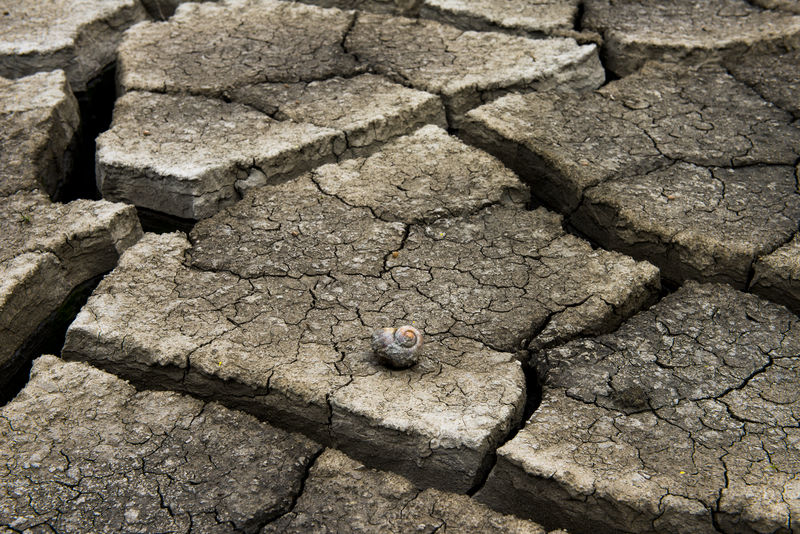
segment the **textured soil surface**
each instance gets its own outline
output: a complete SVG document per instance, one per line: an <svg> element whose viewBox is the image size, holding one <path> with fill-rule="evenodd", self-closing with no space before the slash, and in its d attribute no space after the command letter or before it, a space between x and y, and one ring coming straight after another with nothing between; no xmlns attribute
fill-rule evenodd
<svg viewBox="0 0 800 534"><path fill-rule="evenodd" d="M794 0L306 0L0 0L0 534L109 532L670 533L800 533L800 70L800 5ZM389 353L408 363L389 365Z"/></svg>

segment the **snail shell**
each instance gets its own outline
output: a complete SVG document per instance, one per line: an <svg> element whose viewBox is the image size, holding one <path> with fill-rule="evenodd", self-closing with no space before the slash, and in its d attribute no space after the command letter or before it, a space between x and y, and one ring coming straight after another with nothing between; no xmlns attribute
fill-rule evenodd
<svg viewBox="0 0 800 534"><path fill-rule="evenodd" d="M421 332L412 326L407 325L396 328L382 328L374 331L372 335L371 346L374 353L381 363L391 368L404 369L412 366L417 363L422 350L423 340Z"/></svg>

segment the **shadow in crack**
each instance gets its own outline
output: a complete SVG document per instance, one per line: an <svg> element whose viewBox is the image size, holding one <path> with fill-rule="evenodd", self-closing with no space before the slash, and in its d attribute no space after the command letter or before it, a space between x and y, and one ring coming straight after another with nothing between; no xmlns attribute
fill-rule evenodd
<svg viewBox="0 0 800 534"><path fill-rule="evenodd" d="M189 234L198 220L183 218L166 214L145 208L137 207L137 213L144 232L156 233L158 234L169 233L179 231Z"/></svg>
<svg viewBox="0 0 800 534"><path fill-rule="evenodd" d="M79 285L69 294L58 309L49 316L25 342L17 351L11 359L9 364L0 368L0 376L10 376L9 380L0 387L0 406L4 405L16 396L28 382L32 361L43 354L49 354L60 355L65 339L66 331L101 280L106 274L102 274Z"/></svg>
<svg viewBox="0 0 800 534"><path fill-rule="evenodd" d="M497 445L496 450L513 439L524 426L539 406L542 399L542 385L539 379L537 371L531 366L527 364L523 364L523 370L526 382L526 396L523 410L523 414L519 423L511 429L507 436ZM473 496L482 489L497 461L497 456L495 451L487 456L481 468L481 475L478 482L466 492L468 496Z"/></svg>
<svg viewBox="0 0 800 534"><path fill-rule="evenodd" d="M74 93L79 105L81 123L77 144L73 158L74 162L70 173L54 199L59 202L67 202L77 199L100 199L100 194L96 186L95 163L96 137L110 127L116 95L116 64L111 64L105 68L99 76L89 82L86 91Z"/></svg>

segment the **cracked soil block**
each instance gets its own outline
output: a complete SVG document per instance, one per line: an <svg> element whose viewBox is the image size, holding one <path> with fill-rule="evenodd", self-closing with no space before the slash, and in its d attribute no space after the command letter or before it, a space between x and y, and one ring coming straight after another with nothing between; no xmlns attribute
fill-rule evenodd
<svg viewBox="0 0 800 534"><path fill-rule="evenodd" d="M69 330L64 355L89 361L148 386L176 388L233 405L336 446L371 465L396 470L421 484L465 492L483 476L489 455L521 417L526 388L519 360L529 346L547 346L585 333L605 332L655 297L659 285L657 269L618 254L598 251L562 230L560 217L545 210L524 211L525 187L493 157L465 145L436 128L430 127L390 143L384 152L322 168L282 184L252 188L239 203L198 224L188 240L181 235L146 236L102 283ZM382 367L368 349L372 329L416 323L427 339L421 363L403 372ZM492 188L488 199L476 198ZM433 221L442 214L460 215Z"/></svg>
<svg viewBox="0 0 800 534"><path fill-rule="evenodd" d="M800 501L800 432L798 426L800 400L800 320L784 308L723 285L701 285L691 282L647 311L634 316L613 334L572 342L533 357L545 387L541 405L517 436L498 450L498 462L477 498L501 511L532 518L549 528L563 527L572 532L794 532Z"/></svg>
<svg viewBox="0 0 800 534"><path fill-rule="evenodd" d="M139 531L257 532L267 521L289 510L300 490L309 464L322 448L306 438L281 431L242 413L172 392L137 391L123 380L80 362L67 363L53 356L42 356L34 362L30 382L14 400L0 409L0 528L4 532L46 529L67 533Z"/></svg>
<svg viewBox="0 0 800 534"><path fill-rule="evenodd" d="M795 233L800 215L800 196L796 185L795 163L800 155L800 132L791 115L763 100L758 94L713 64L696 70L649 62L641 71L614 82L593 93L579 96L551 94L510 95L468 113L459 131L462 137L494 154L525 178L535 195L569 215L568 222L601 245L655 263L670 280L694 279L727 282L744 289L755 259L776 249Z"/></svg>
<svg viewBox="0 0 800 534"><path fill-rule="evenodd" d="M25 0L0 0L0 76L16 78L42 71L64 69L73 91L85 91L89 81L97 77L106 67L114 62L116 50L127 28L147 18L147 13L138 0Z"/></svg>

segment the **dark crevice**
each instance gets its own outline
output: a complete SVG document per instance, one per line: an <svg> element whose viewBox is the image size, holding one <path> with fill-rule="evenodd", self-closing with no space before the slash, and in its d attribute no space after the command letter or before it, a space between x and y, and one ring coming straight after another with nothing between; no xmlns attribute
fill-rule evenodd
<svg viewBox="0 0 800 534"><path fill-rule="evenodd" d="M358 21L359 16L360 12L356 10L353 14L348 26L343 33L339 44L341 49L346 55L350 55L354 60L357 65L361 64L361 61L355 53L350 51L347 47L347 40L351 34Z"/></svg>
<svg viewBox="0 0 800 534"><path fill-rule="evenodd" d="M562 227L564 231L577 237L588 243L592 248L594 250L608 250L595 240L586 234L572 223L572 218L568 215L563 218ZM561 213L553 207L542 204L548 209L556 213Z"/></svg>
<svg viewBox="0 0 800 534"><path fill-rule="evenodd" d="M746 279L744 285L744 290L749 292L753 282L755 275L755 267L757 259L750 263L750 265Z"/></svg>
<svg viewBox="0 0 800 534"><path fill-rule="evenodd" d="M154 19L163 21L169 19L175 12L177 4L171 2L167 3L162 0L141 0L144 7L150 16Z"/></svg>
<svg viewBox="0 0 800 534"><path fill-rule="evenodd" d="M527 396L523 412L522 423L518 429L509 438L511 440L538 408L541 402L543 390L541 381L535 368L528 364L523 364L523 371L525 376Z"/></svg>
<svg viewBox="0 0 800 534"><path fill-rule="evenodd" d="M476 495L484 486L497 461L497 449L508 440L505 440L485 456L478 470L478 474L476 476L477 482L470 488L466 491L466 495L472 497ZM519 429L515 429L512 432L515 436Z"/></svg>
<svg viewBox="0 0 800 534"><path fill-rule="evenodd" d="M65 340L67 330L96 287L105 275L105 273L84 282L78 286L65 298L60 307L39 325L36 330L13 355L8 364L0 367L0 377L11 376L10 380L0 387L0 406L4 405L16 396L22 389L27 384L33 360L43 354L52 354L60 356Z"/></svg>
<svg viewBox="0 0 800 534"><path fill-rule="evenodd" d="M606 35L600 30L601 34L602 44L598 44L598 55L600 62L605 74L605 81L598 89L603 87L614 81L623 78L608 67L609 61L607 45L606 46L607 39ZM581 16L579 24L582 26L584 15L584 6L582 1L580 8L581 10Z"/></svg>
<svg viewBox="0 0 800 534"><path fill-rule="evenodd" d="M585 2L582 1L578 3L576 15L573 22L574 26L574 30L577 32L583 32L583 20L585 12Z"/></svg>
<svg viewBox="0 0 800 534"><path fill-rule="evenodd" d="M745 0L746 3L753 8L754 8L761 12L774 11L780 11L780 8L776 7L772 8L769 9L762 5L760 5L752 0Z"/></svg>
<svg viewBox="0 0 800 534"><path fill-rule="evenodd" d="M533 211L537 209L542 207L546 208L546 206L541 199L540 199L532 193L531 193L525 206L526 210ZM554 210L549 210L552 211Z"/></svg>
<svg viewBox="0 0 800 534"><path fill-rule="evenodd" d="M100 199L100 194L96 187L95 164L96 137L110 127L116 95L116 64L113 63L103 69L100 75L89 82L85 91L74 93L79 105L81 124L77 135L78 139L74 157L74 164L63 185L54 200L61 202L67 202L78 199Z"/></svg>
<svg viewBox="0 0 800 534"><path fill-rule="evenodd" d="M527 364L523 364L523 369L526 385L526 395L521 418L519 422L513 426L503 440L495 446L493 451L484 459L484 462L479 471L480 475L478 482L465 493L470 496L474 496L479 491L483 488L487 480L497 461L497 455L496 451L506 443L514 439L540 405L542 398L542 386L536 369Z"/></svg>
<svg viewBox="0 0 800 534"><path fill-rule="evenodd" d="M714 508L710 511L712 525L716 532L725 534L725 531L722 527L719 521L719 517L721 509L721 503L724 491L729 487L730 482L728 476L728 469L724 462L724 457L720 459L723 463L724 468L723 473L724 481L724 485L719 489L716 501L715 500Z"/></svg>
<svg viewBox="0 0 800 534"><path fill-rule="evenodd" d="M621 79L622 78L606 66L608 61L604 53L600 53L600 61L605 73L605 81L598 89L604 87L614 81Z"/></svg>
<svg viewBox="0 0 800 534"><path fill-rule="evenodd" d="M682 285L681 283L666 279L662 275L661 280L661 291L658 299L659 301L668 295L677 291Z"/></svg>
<svg viewBox="0 0 800 534"><path fill-rule="evenodd" d="M310 476L312 470L320 456L325 452L326 448L321 448L320 450L312 455L308 463L304 474L300 481L298 490L296 494L292 496L292 500L288 508L284 511L273 514L268 517L262 518L257 529L253 531L257 532L261 531L266 525L287 515L293 512L299 499L304 493L306 483Z"/></svg>
<svg viewBox="0 0 800 534"><path fill-rule="evenodd" d="M186 233L190 233L198 221L193 219L183 218L148 209L148 208L137 207L137 212L143 231L160 234L178 231Z"/></svg>

